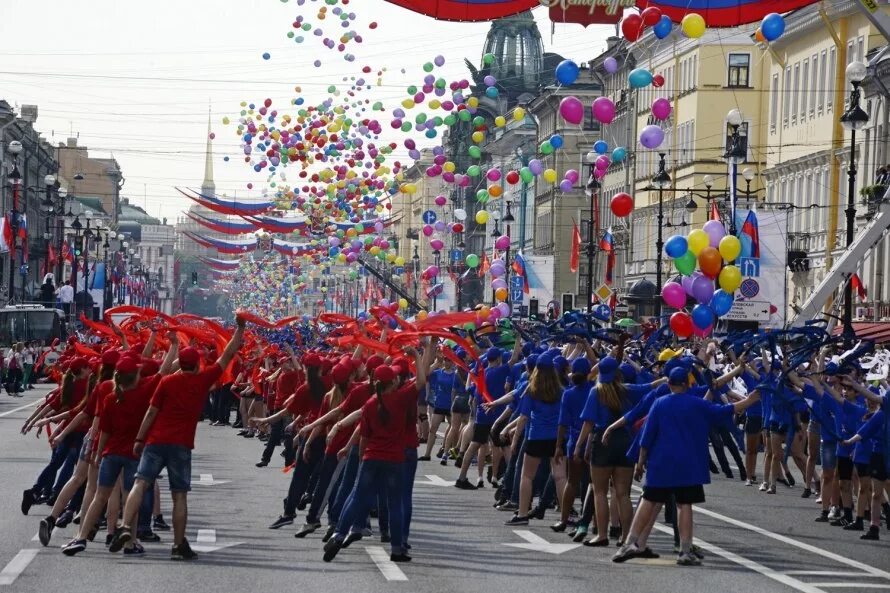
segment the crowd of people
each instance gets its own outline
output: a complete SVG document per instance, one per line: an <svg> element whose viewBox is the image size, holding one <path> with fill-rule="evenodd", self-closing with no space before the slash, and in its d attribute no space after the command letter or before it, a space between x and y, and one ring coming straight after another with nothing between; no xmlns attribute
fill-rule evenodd
<svg viewBox="0 0 890 593"><path fill-rule="evenodd" d="M22 512L27 515L37 503L52 506L39 526L40 543L48 545L55 530L77 522L77 534L61 549L66 556L80 553L105 528L108 551L142 555L141 542L161 539L155 532L170 529L159 510L158 476L165 468L173 502L171 558L195 559L185 534L196 427L203 419L218 427L233 424L239 437L261 440L258 468L269 466L279 446L289 479L280 515L268 527L274 530L297 523L298 511L306 511L297 539L320 532L324 560L330 562L351 543L371 535L371 519L376 517L380 540L390 544L392 562L410 562L413 486L418 464L454 465L456 488L467 490L492 489L495 509L506 513L506 526L526 525L554 513L550 528L590 547L618 546L612 561L660 557L647 540L661 509L674 528L674 551L679 565L701 565L703 554L693 543L693 505L705 502L705 485L718 473L770 496L801 481L801 498L814 498L820 510L813 519L879 541L882 521L890 528L888 465L887 379L867 381L855 355L826 342L816 349L751 335L740 341L700 340L683 345L629 340L629 335L556 332L543 338L520 331L462 335L460 331L407 331L414 326L354 320L335 331L315 332L315 342L277 341L245 328L247 318L238 316L234 331L216 327L215 339L176 327L165 333L108 326L100 343L87 347L72 338L56 366L58 384L26 422L21 431L48 430L52 450L50 461L23 495ZM631 485L640 480L643 491L635 507Z"/></svg>

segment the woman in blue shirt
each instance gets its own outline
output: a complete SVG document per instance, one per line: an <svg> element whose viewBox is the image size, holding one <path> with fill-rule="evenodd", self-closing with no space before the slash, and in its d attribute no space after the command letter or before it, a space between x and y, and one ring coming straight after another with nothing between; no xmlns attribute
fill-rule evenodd
<svg viewBox="0 0 890 593"><path fill-rule="evenodd" d="M844 445L855 445L857 450L861 446L870 450L868 463L859 465L858 468L860 483L869 478L872 483L870 506L871 512L871 524L867 533L863 534L859 539L868 540L879 540L881 512L888 475L884 454L886 443L886 436L884 431L885 421L885 412L879 409L874 412L852 438L845 440ZM871 399L869 403L877 407L877 403ZM890 517L887 524L890 525Z"/></svg>
<svg viewBox="0 0 890 593"><path fill-rule="evenodd" d="M435 366L428 379L427 388L429 392L429 401L433 411L430 421L430 428L424 455L418 458L419 461L427 461L431 459L431 453L436 443L438 427L451 415L452 395L454 381L457 375L454 364L449 358L442 356ZM444 445L438 456L444 456Z"/></svg>
<svg viewBox="0 0 890 593"><path fill-rule="evenodd" d="M564 389L560 404L555 462L561 466L565 451L574 452L582 425L581 414L590 393L595 384L588 379L592 366L588 358L578 358L571 363L571 386ZM583 460L572 455L569 459L567 470L567 481L560 500L560 520L550 527L555 531L560 532L566 529L570 513L585 469Z"/></svg>

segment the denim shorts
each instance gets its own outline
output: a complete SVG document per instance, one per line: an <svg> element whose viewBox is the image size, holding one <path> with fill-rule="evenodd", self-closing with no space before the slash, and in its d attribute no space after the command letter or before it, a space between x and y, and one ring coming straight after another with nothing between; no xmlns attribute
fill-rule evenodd
<svg viewBox="0 0 890 593"><path fill-rule="evenodd" d="M837 442L825 442L823 441L820 446L821 466L824 469L835 469L837 466Z"/></svg>
<svg viewBox="0 0 890 593"><path fill-rule="evenodd" d="M151 485L163 469L166 467L171 492L190 491L191 475L191 450L185 446L165 444L146 445L141 457L135 477Z"/></svg>
<svg viewBox="0 0 890 593"><path fill-rule="evenodd" d="M108 455L103 457L100 463L98 477L98 487L113 488L117 480L118 476L122 473L122 488L126 491L131 490L134 484L138 461L129 457L118 455Z"/></svg>

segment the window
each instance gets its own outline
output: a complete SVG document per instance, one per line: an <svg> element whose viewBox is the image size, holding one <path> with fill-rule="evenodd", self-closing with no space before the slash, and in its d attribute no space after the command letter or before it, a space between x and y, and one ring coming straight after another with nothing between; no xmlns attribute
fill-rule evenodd
<svg viewBox="0 0 890 593"><path fill-rule="evenodd" d="M692 55L692 61L691 72L692 70L691 79L691 86L694 90L697 86L697 55Z"/></svg>
<svg viewBox="0 0 890 593"><path fill-rule="evenodd" d="M791 107L791 123L795 124L797 120L797 106L798 108L797 94L800 88L800 63L796 63L793 67L793 75L791 89L790 87L788 97Z"/></svg>
<svg viewBox="0 0 890 593"><path fill-rule="evenodd" d="M770 94L770 103L769 124L771 133L775 133L778 115L778 96L779 92L778 85L778 74L774 74L771 79Z"/></svg>
<svg viewBox="0 0 890 593"><path fill-rule="evenodd" d="M800 105L800 120L804 121L807 115L808 107L807 102L809 95L809 87L810 83L809 74L809 60L807 59L803 61L802 73L802 77L799 95Z"/></svg>
<svg viewBox="0 0 890 593"><path fill-rule="evenodd" d="M864 38L860 36L857 38L856 47L856 61L864 61Z"/></svg>
<svg viewBox="0 0 890 593"><path fill-rule="evenodd" d="M783 80L783 98L782 102L783 118L783 127L787 128L789 123L789 107L791 66L787 66L785 70Z"/></svg>
<svg viewBox="0 0 890 593"><path fill-rule="evenodd" d="M685 92L688 88L687 83L687 77L688 61L684 59L681 63L681 84L680 88L681 92Z"/></svg>
<svg viewBox="0 0 890 593"><path fill-rule="evenodd" d="M826 87L826 93L827 97L826 102L826 110L831 111L833 107L833 93L837 64L837 58L836 49L833 45L829 51L828 73Z"/></svg>
<svg viewBox="0 0 890 593"><path fill-rule="evenodd" d="M734 54L730 53L728 59L728 65L729 69L728 76L728 87L743 87L747 88L749 84L750 54Z"/></svg>
<svg viewBox="0 0 890 593"><path fill-rule="evenodd" d="M821 59L819 63L819 74L818 87L816 88L817 98L817 108L820 115L823 110L825 102L825 97L828 85L826 77L827 67L827 54L826 50L822 50L821 55Z"/></svg>
<svg viewBox="0 0 890 593"><path fill-rule="evenodd" d="M552 246L551 227L552 213L548 211L538 215L536 219L535 237L535 248L542 248Z"/></svg>
<svg viewBox="0 0 890 593"><path fill-rule="evenodd" d="M811 82L809 91L810 95L809 100L809 113L810 117L814 116L816 107L819 81L818 78L819 74L818 67L818 53L812 56L811 61L812 67L811 65L812 71Z"/></svg>

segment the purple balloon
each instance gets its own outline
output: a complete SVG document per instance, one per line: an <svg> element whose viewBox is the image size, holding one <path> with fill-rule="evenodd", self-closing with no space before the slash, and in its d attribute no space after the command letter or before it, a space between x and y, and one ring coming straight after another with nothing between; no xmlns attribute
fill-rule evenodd
<svg viewBox="0 0 890 593"><path fill-rule="evenodd" d="M566 193L570 192L573 188L573 184L570 180L566 179L564 179L560 184L560 190L564 193Z"/></svg>
<svg viewBox="0 0 890 593"><path fill-rule="evenodd" d="M693 283L697 277L702 276L701 272L695 271L691 275L687 276L682 276L681 280L681 284L685 291L687 295L692 296L693 294Z"/></svg>
<svg viewBox="0 0 890 593"><path fill-rule="evenodd" d="M724 226L720 221L714 220L709 220L703 225L703 229L709 237L709 242L711 247L718 248L721 240L727 234Z"/></svg>
<svg viewBox="0 0 890 593"><path fill-rule="evenodd" d="M507 288L507 286L506 281L502 278L497 278L492 281L491 286L492 284L492 289L496 290L500 288Z"/></svg>
<svg viewBox="0 0 890 593"><path fill-rule="evenodd" d="M536 176L541 175L544 170L544 164L538 159L531 159L528 164L529 170Z"/></svg>
<svg viewBox="0 0 890 593"><path fill-rule="evenodd" d="M510 306L506 303L501 302L495 308L501 312L501 316L507 318L510 314Z"/></svg>
<svg viewBox="0 0 890 593"><path fill-rule="evenodd" d="M679 309L685 306L686 298L685 292L680 284L673 282L668 282L662 287L661 295L665 303L672 308Z"/></svg>
<svg viewBox="0 0 890 593"><path fill-rule="evenodd" d="M658 98L653 103L651 107L651 111L654 117L659 120L665 120L670 116L672 109L670 102L667 98Z"/></svg>
<svg viewBox="0 0 890 593"><path fill-rule="evenodd" d="M714 285L712 280L703 275L693 280L692 292L693 292L692 296L700 303L707 304L709 303L714 291Z"/></svg>
<svg viewBox="0 0 890 593"><path fill-rule="evenodd" d="M603 64L604 70L608 73L613 74L618 71L618 64L617 60L613 57L609 57L604 60Z"/></svg>
<svg viewBox="0 0 890 593"><path fill-rule="evenodd" d="M640 144L646 148L651 149L656 149L663 143L665 134L663 129L659 126L654 124L644 127L640 135Z"/></svg>
<svg viewBox="0 0 890 593"><path fill-rule="evenodd" d="M593 115L600 123L607 124L611 123L614 119L616 112L615 103L607 97L599 97L593 102L592 109Z"/></svg>
<svg viewBox="0 0 890 593"><path fill-rule="evenodd" d="M444 245L443 241L439 239L434 239L430 241L430 246L435 250L439 250L443 249Z"/></svg>
<svg viewBox="0 0 890 593"><path fill-rule="evenodd" d="M446 223L442 220L440 220L435 223L434 224L434 229L439 232L444 232L446 228Z"/></svg>
<svg viewBox="0 0 890 593"><path fill-rule="evenodd" d="M584 113L584 107L582 103L577 97L572 96L563 97L559 107L560 114L567 123L574 124L579 124L583 121Z"/></svg>
<svg viewBox="0 0 890 593"><path fill-rule="evenodd" d="M495 77L491 76L492 75L488 75L484 77L483 81L486 86L493 86L495 85L497 81L496 81Z"/></svg>

